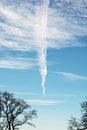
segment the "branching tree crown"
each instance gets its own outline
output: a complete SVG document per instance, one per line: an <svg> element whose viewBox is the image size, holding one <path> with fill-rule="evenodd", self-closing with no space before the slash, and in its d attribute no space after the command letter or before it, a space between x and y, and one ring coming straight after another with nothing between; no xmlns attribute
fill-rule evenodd
<svg viewBox="0 0 87 130"><path fill-rule="evenodd" d="M78 119L74 117L70 117L72 118L69 120L69 125L68 129L71 130L87 130L87 99L86 97L86 101L82 102L81 105L81 110L82 114L81 112L81 117L82 118Z"/></svg>
<svg viewBox="0 0 87 130"><path fill-rule="evenodd" d="M0 92L0 130L14 130L20 128L18 127L26 123L27 124L33 126L35 125L29 121L33 120L32 119L37 117L37 113L36 110L32 110L30 105L29 105L23 100L14 98L13 94L6 92Z"/></svg>

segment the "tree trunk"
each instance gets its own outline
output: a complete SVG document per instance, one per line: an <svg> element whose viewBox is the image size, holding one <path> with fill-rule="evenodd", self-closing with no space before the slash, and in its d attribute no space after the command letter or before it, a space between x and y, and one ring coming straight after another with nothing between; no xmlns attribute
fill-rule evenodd
<svg viewBox="0 0 87 130"><path fill-rule="evenodd" d="M11 126L9 121L8 124L8 130L11 130Z"/></svg>

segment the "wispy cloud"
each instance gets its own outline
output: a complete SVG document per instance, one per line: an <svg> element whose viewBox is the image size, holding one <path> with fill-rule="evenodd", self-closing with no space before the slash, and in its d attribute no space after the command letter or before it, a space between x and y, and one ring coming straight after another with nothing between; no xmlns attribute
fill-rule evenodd
<svg viewBox="0 0 87 130"><path fill-rule="evenodd" d="M31 104L38 105L55 105L66 102L62 100L57 101L59 100L44 100L38 99L34 99L32 100L27 100L25 101Z"/></svg>
<svg viewBox="0 0 87 130"><path fill-rule="evenodd" d="M71 80L87 80L87 77L79 75L73 74L74 73L61 72L55 72L61 75L65 78Z"/></svg>
<svg viewBox="0 0 87 130"><path fill-rule="evenodd" d="M1 59L0 62L0 68L4 68L17 69L30 69L34 67L35 67L35 65L32 61L32 59L25 58L27 59L23 58L18 57L20 58L11 58L11 57L7 59Z"/></svg>
<svg viewBox="0 0 87 130"><path fill-rule="evenodd" d="M4 4L0 7L1 23L0 22L1 32L1 38L2 42L0 44L3 43L4 47L6 45L5 42L9 42L7 41L14 43L14 45L17 44L17 46L13 49L23 49L28 50L32 48L32 49L36 49L38 51L43 47L49 48L48 47L60 48L70 46L81 46L81 43L69 42L65 40L70 40L71 42L71 39L74 40L76 39L76 36L82 36L87 34L87 29L83 26L81 25L85 25L86 27L86 20L82 21L82 24L77 23L79 22L78 20L76 24L74 23L73 22L78 19L76 19L72 17L72 21L71 22L67 20L67 13L64 14L66 17L63 17L62 14L65 13L60 10L59 14L56 7L56 9L49 8L48 10L46 3L44 5L38 6L33 5L29 3L27 3L27 5L23 3L23 6L22 4L17 8L15 4L14 3L11 5L7 6ZM83 7L82 14L84 10L85 12L85 7ZM85 18L86 17L86 13L82 16ZM63 7L66 11L66 7L67 6ZM73 12L72 13L73 15L77 15ZM42 37L45 37L43 38L47 41L44 41ZM44 10L48 11L44 13ZM60 41L58 42L52 42L54 41ZM7 38L9 38L10 37L9 41ZM73 5L72 3L72 6L74 9ZM77 10L79 9L77 8L76 8ZM42 27L45 26L45 28ZM8 44L7 45L9 48ZM16 11L15 9L16 7ZM4 39L4 43L3 41ZM21 41L21 45L20 43Z"/></svg>
<svg viewBox="0 0 87 130"><path fill-rule="evenodd" d="M0 13L8 19L13 20L19 20L20 18L18 14L17 14L13 11L11 9L8 5L7 7L3 5L1 6L0 7Z"/></svg>
<svg viewBox="0 0 87 130"><path fill-rule="evenodd" d="M37 96L41 96L41 94L37 93L25 92L11 92L18 95L30 95Z"/></svg>
<svg viewBox="0 0 87 130"><path fill-rule="evenodd" d="M50 93L52 94L46 94L46 97L57 97L66 98L75 97L79 97L81 95L75 94L54 94ZM17 95L29 95L38 96L42 96L42 94L37 93L25 92L11 92Z"/></svg>
<svg viewBox="0 0 87 130"><path fill-rule="evenodd" d="M79 97L81 95L75 94L47 94L45 95L55 97L68 98L75 97Z"/></svg>

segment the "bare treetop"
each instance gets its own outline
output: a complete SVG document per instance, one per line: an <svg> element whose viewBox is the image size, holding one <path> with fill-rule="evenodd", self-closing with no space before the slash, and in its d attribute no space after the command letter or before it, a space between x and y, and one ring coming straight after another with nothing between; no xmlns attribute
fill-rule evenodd
<svg viewBox="0 0 87 130"><path fill-rule="evenodd" d="M0 130L14 130L20 128L18 127L26 123L27 124L32 126L36 126L34 124L30 122L32 119L37 117L37 115L36 110L32 110L30 105L28 104L23 100L14 98L13 94L6 92L0 92Z"/></svg>

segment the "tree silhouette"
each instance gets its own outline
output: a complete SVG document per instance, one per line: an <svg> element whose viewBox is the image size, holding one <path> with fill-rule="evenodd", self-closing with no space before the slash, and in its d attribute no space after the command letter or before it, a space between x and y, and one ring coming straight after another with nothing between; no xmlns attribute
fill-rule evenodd
<svg viewBox="0 0 87 130"><path fill-rule="evenodd" d="M81 105L81 117L82 118L78 119L74 117L70 117L72 118L69 120L69 125L68 129L71 130L87 130L87 99L86 97L86 101L82 102Z"/></svg>
<svg viewBox="0 0 87 130"><path fill-rule="evenodd" d="M37 113L36 110L32 110L30 105L29 105L23 100L14 98L13 94L6 92L0 92L0 130L14 130L20 128L18 127L26 123L27 124L32 126L36 126L34 124L30 122L32 119L37 117Z"/></svg>

